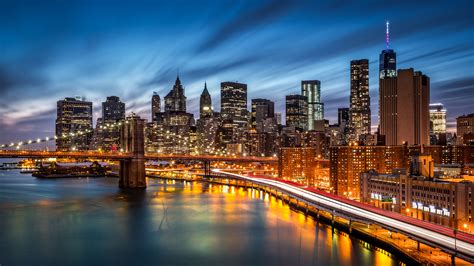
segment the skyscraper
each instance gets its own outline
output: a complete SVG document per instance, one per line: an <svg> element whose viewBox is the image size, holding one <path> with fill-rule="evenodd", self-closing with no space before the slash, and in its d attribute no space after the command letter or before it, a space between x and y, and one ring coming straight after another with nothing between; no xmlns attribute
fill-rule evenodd
<svg viewBox="0 0 474 266"><path fill-rule="evenodd" d="M119 97L115 96L108 96L105 102L102 102L102 118L98 118L90 146L90 149L95 149L107 151L113 150L114 151L119 150L121 146L120 139L120 127L117 126L116 122L120 121L125 119L125 103L121 102Z"/></svg>
<svg viewBox="0 0 474 266"><path fill-rule="evenodd" d="M370 100L369 89L369 63L368 59L362 59L360 60L355 60L351 61L350 70L350 82L351 86L350 91L350 131L351 139L358 141L360 136L370 134L371 120Z"/></svg>
<svg viewBox="0 0 474 266"><path fill-rule="evenodd" d="M389 49L389 23L387 20L386 25L385 40L386 48L381 52L379 62L379 134L384 136L386 145L397 145L396 124L397 118L396 105L397 101L396 96L397 87L396 70L396 53L391 49Z"/></svg>
<svg viewBox="0 0 474 266"><path fill-rule="evenodd" d="M75 98L69 97L57 102L56 136L58 137L56 141L56 146L58 150L88 150L92 135L92 102L85 101L83 97L77 97Z"/></svg>
<svg viewBox="0 0 474 266"><path fill-rule="evenodd" d="M207 84L205 83L204 89L200 97L200 118L203 118L212 117L213 115L212 100L210 95L207 89Z"/></svg>
<svg viewBox="0 0 474 266"><path fill-rule="evenodd" d="M179 76L177 76L175 83L172 89L165 97L165 112L176 111L186 112L186 98L184 94L184 88L181 84L181 82L179 78Z"/></svg>
<svg viewBox="0 0 474 266"><path fill-rule="evenodd" d="M298 128L302 130L306 130L308 126L308 112L307 97L302 95L286 95L286 126L292 126Z"/></svg>
<svg viewBox="0 0 474 266"><path fill-rule="evenodd" d="M400 144L406 142L410 145L429 145L429 110L430 88L430 79L419 71L415 71L412 69L403 69L398 71L397 84L397 94L398 98L397 105L397 143Z"/></svg>
<svg viewBox="0 0 474 266"><path fill-rule="evenodd" d="M442 103L434 103L429 105L430 121L430 133L433 134L442 134L446 133L446 112L447 112Z"/></svg>
<svg viewBox="0 0 474 266"><path fill-rule="evenodd" d="M411 68L407 69L398 70L398 76L393 78L386 78L381 80L380 97L380 133L385 136L386 145L399 145L406 143L409 145L429 145L429 113L428 109L429 101L430 82L429 77Z"/></svg>
<svg viewBox="0 0 474 266"><path fill-rule="evenodd" d="M247 121L247 84L245 84L234 82L221 82L221 114L224 119L232 119L240 122Z"/></svg>
<svg viewBox="0 0 474 266"><path fill-rule="evenodd" d="M464 144L469 145L470 145L474 144L474 113L470 113L472 114L464 115L460 116L456 118L456 122L457 142L460 145Z"/></svg>
<svg viewBox="0 0 474 266"><path fill-rule="evenodd" d="M251 125L254 130L257 126L257 124L261 123L264 119L269 118L273 118L274 116L274 102L271 101L266 99L252 99L251 102Z"/></svg>
<svg viewBox="0 0 474 266"><path fill-rule="evenodd" d="M161 112L161 99L157 92L153 92L153 94L151 102L151 113L152 121L156 121L156 115Z"/></svg>
<svg viewBox="0 0 474 266"><path fill-rule="evenodd" d="M315 121L322 120L324 119L324 105L321 101L321 85L319 80L307 80L305 81L301 81L301 94L307 97L307 124L308 122L307 129L310 130L315 130L315 124L314 126Z"/></svg>
<svg viewBox="0 0 474 266"><path fill-rule="evenodd" d="M106 101L102 103L102 115L103 121L115 121L124 120L125 118L125 103L121 102L119 97L115 96L110 96L108 97L107 97Z"/></svg>
<svg viewBox="0 0 474 266"><path fill-rule="evenodd" d="M234 82L221 82L221 116L223 120L231 121L232 125L232 142L240 142L246 132L248 121L247 98L247 84L245 84Z"/></svg>
<svg viewBox="0 0 474 266"><path fill-rule="evenodd" d="M394 50L390 49L389 40L390 42L389 35L389 23L387 20L386 25L386 49L381 52L379 59L380 59L379 64L380 62L379 69L379 76L381 80L387 78L391 78L396 77L397 73L396 68L396 54Z"/></svg>
<svg viewBox="0 0 474 266"><path fill-rule="evenodd" d="M338 125L340 126L344 124L347 125L349 122L349 117L350 109L348 108L338 108Z"/></svg>

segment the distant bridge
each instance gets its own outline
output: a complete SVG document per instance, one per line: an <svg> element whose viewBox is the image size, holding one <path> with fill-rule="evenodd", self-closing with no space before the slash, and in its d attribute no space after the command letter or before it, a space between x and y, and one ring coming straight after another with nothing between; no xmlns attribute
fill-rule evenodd
<svg viewBox="0 0 474 266"><path fill-rule="evenodd" d="M76 158L85 159L89 158L93 159L124 160L133 158L133 153L121 152L109 152L87 151L69 151L65 152L61 151L22 150L0 150L0 158ZM190 155L168 154L144 153L144 160L161 160L165 161L174 160L188 161L233 162L250 163L254 162L265 163L277 163L278 159L275 157L263 157L241 156L225 156L203 155Z"/></svg>

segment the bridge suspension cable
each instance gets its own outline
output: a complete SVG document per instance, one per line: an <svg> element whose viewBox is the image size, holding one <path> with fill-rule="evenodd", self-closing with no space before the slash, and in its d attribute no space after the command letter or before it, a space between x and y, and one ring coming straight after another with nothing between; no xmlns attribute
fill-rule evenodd
<svg viewBox="0 0 474 266"><path fill-rule="evenodd" d="M35 144L46 142L59 139L64 139L73 137L77 137L85 135L94 131L93 129L85 129L83 130L78 130L78 131L60 135L51 136L34 138L27 140L19 141L8 143L0 144L0 148L10 148L14 147L18 149L22 146L30 145ZM119 127L124 123L128 123L128 121L122 122L124 121L119 121L115 123L106 123L102 125L98 126L98 128L103 129L114 128Z"/></svg>

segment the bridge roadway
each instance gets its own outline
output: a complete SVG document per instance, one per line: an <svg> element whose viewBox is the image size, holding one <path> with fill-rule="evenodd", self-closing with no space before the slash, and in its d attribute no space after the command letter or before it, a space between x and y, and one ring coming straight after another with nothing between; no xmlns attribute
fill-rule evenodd
<svg viewBox="0 0 474 266"><path fill-rule="evenodd" d="M254 177L227 172L219 169L212 169L213 172L230 178L250 182L260 186L266 187L277 190L319 209L322 207L327 210L331 210L333 214L338 213L351 217L357 220L367 221L368 223L377 224L387 229L405 234L423 243L440 248L449 253L474 263L474 235L458 231L456 232L449 228L388 211L383 210L350 200L331 194L314 189L306 188L296 183L281 180L258 177Z"/></svg>
<svg viewBox="0 0 474 266"><path fill-rule="evenodd" d="M0 158L93 158L98 159L121 160L125 160L133 158L133 153L115 152L82 151L70 151L66 152L58 151L24 150L0 150ZM146 160L176 160L193 161L191 160L212 162L214 161L252 163L250 162L271 163L277 163L279 158L273 157L253 157L247 156L243 157L235 156L225 156L203 155L181 155L167 154L145 153L144 158Z"/></svg>

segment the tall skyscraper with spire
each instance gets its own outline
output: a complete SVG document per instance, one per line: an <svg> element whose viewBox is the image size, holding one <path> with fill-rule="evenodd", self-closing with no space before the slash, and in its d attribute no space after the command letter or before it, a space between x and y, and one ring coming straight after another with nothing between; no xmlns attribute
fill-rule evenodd
<svg viewBox="0 0 474 266"><path fill-rule="evenodd" d="M370 134L371 120L370 98L369 91L369 63L368 59L362 59L360 60L352 60L350 66L350 120L349 118L350 139L358 141L361 135L366 135Z"/></svg>
<svg viewBox="0 0 474 266"><path fill-rule="evenodd" d="M396 66L395 53L389 47L389 25L387 21L386 28L386 49L381 53L380 60L380 77L379 84L380 96L379 107L380 134L385 136L385 145L400 145L404 144L413 145L429 145L429 112L430 78L419 71L415 71L411 68L396 71Z"/></svg>
<svg viewBox="0 0 474 266"><path fill-rule="evenodd" d="M396 59L396 53L390 48L389 41L389 21L386 22L385 41L386 49L383 50L380 55L379 74L379 134L384 136L386 145L397 145L397 135L396 131L397 125L397 101L396 97L397 93L397 82Z"/></svg>
<svg viewBox="0 0 474 266"><path fill-rule="evenodd" d="M207 89L207 83L205 83L203 92L202 93L200 97L200 118L208 118L213 116L212 100L210 95Z"/></svg>
<svg viewBox="0 0 474 266"><path fill-rule="evenodd" d="M165 97L165 112L169 112L176 111L186 112L186 98L184 94L184 88L182 85L178 75L176 79L175 83L172 89Z"/></svg>
<svg viewBox="0 0 474 266"><path fill-rule="evenodd" d="M381 53L379 58L380 63L379 68L379 75L380 79L390 78L392 77L396 77L397 73L396 68L396 54L393 49L390 49L389 25L389 24L388 20L386 23L386 36L385 40L386 48Z"/></svg>

